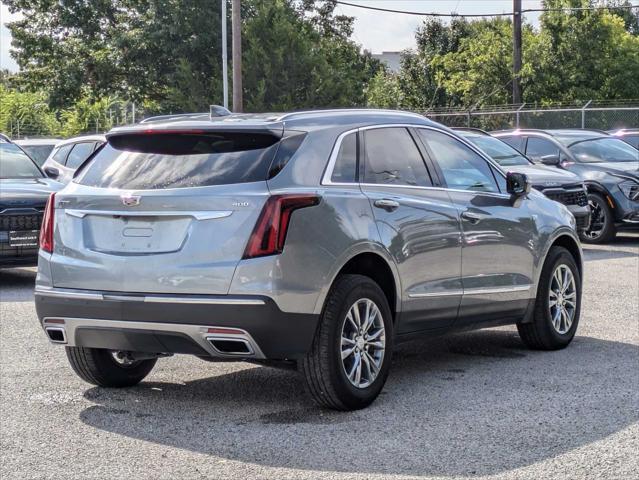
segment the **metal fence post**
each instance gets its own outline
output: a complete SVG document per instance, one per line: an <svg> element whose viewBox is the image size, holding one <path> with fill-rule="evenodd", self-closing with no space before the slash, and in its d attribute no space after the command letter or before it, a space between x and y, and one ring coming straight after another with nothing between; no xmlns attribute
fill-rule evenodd
<svg viewBox="0 0 639 480"><path fill-rule="evenodd" d="M516 128L518 129L520 125L520 111L524 108L525 104L525 102L521 104L521 106L517 109L516 114Z"/></svg>
<svg viewBox="0 0 639 480"><path fill-rule="evenodd" d="M584 129L585 129L585 116L587 107L592 103L592 100L589 100L584 106L582 109L581 114L582 112L582 117L581 128Z"/></svg>

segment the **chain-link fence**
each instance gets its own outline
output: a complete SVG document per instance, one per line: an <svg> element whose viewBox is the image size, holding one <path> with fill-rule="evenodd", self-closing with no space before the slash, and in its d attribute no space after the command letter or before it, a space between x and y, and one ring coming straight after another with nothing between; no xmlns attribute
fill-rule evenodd
<svg viewBox="0 0 639 480"><path fill-rule="evenodd" d="M451 127L471 127L492 130L512 128L539 128L544 129L567 128L582 128L606 130L625 128L639 127L639 101L629 102L596 102L588 101L583 106L575 105L567 105L538 108L532 105L517 105L491 106L468 110L456 109L439 109L419 112L436 121Z"/></svg>

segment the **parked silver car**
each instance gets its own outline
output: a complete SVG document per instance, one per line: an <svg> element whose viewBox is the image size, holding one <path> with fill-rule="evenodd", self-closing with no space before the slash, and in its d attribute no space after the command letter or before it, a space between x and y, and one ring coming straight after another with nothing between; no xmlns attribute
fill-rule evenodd
<svg viewBox="0 0 639 480"><path fill-rule="evenodd" d="M94 151L106 142L105 135L86 135L72 138L59 142L51 152L42 167L47 176L65 184L71 181L76 169L83 164Z"/></svg>
<svg viewBox="0 0 639 480"><path fill-rule="evenodd" d="M574 219L566 207L533 190L524 173L506 174L480 150L445 127L413 114L393 111L343 110L302 112L279 115L232 115L221 120L177 121L119 128L107 134L108 142L63 191L51 197L45 215L35 296L39 319L50 341L64 345L73 370L84 380L100 386L119 387L137 384L150 372L159 357L179 353L192 354L208 360L233 359L276 364L297 363L313 398L322 405L342 410L366 407L377 397L388 375L394 345L418 336L515 323L526 346L548 350L566 347L574 337L580 315L582 260Z"/></svg>

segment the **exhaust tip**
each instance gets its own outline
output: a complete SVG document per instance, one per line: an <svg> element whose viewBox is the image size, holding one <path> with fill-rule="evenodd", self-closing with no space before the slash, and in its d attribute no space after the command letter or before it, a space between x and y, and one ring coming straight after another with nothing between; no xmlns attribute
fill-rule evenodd
<svg viewBox="0 0 639 480"><path fill-rule="evenodd" d="M247 340L241 339L220 338L208 337L207 340L217 352L226 355L252 355L255 353Z"/></svg>
<svg viewBox="0 0 639 480"><path fill-rule="evenodd" d="M67 343L66 336L64 328L58 327L46 327L45 330L48 336L50 341L54 343Z"/></svg>

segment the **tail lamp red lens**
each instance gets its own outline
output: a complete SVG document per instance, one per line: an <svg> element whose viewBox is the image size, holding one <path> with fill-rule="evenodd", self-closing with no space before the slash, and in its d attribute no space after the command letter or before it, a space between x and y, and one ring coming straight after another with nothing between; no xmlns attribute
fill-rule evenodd
<svg viewBox="0 0 639 480"><path fill-rule="evenodd" d="M50 195L45 208L43 219L40 231L39 244L41 249L49 253L53 252L54 215L55 211L54 202L55 204L55 193L50 194Z"/></svg>
<svg viewBox="0 0 639 480"><path fill-rule="evenodd" d="M269 197L262 210L245 250L243 258L246 259L278 254L282 253L285 242L291 215L296 210L317 205L320 201L320 197L316 195L295 194L277 195Z"/></svg>

